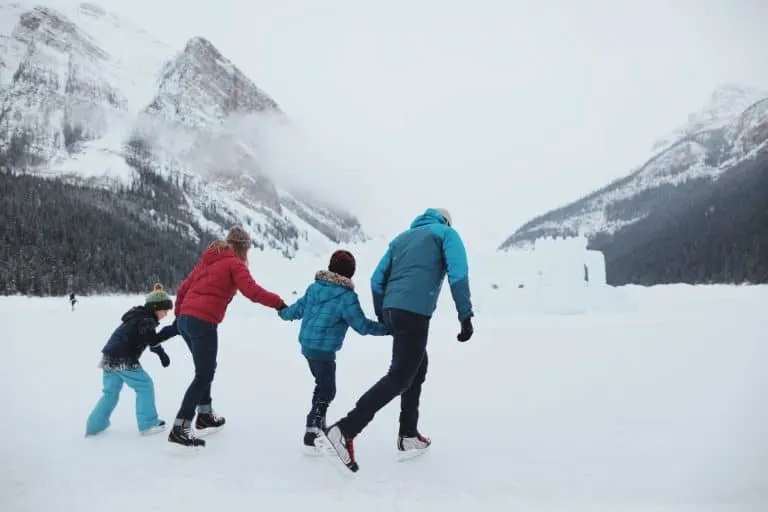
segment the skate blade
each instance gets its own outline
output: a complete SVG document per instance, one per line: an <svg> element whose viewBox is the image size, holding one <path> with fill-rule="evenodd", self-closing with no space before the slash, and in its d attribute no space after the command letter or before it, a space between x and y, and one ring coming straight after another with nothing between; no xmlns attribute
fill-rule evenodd
<svg viewBox="0 0 768 512"><path fill-rule="evenodd" d="M192 457L197 456L204 447L200 446L186 446L171 442L167 442L166 450L170 455L180 457Z"/></svg>
<svg viewBox="0 0 768 512"><path fill-rule="evenodd" d="M224 428L224 424L220 427L211 427L199 430L195 430L197 436L203 438L201 437L206 437L219 432Z"/></svg>
<svg viewBox="0 0 768 512"><path fill-rule="evenodd" d="M320 432L315 440L315 446L323 457L340 473L347 478L354 478L355 474L341 459L324 432Z"/></svg>
<svg viewBox="0 0 768 512"><path fill-rule="evenodd" d="M322 457L323 455L321 451L318 447L314 446L315 447L303 445L303 453L305 456L318 458L316 457Z"/></svg>
<svg viewBox="0 0 768 512"><path fill-rule="evenodd" d="M145 437L150 436L163 432L167 430L167 425L162 425L164 426L156 426L140 432L139 435Z"/></svg>
<svg viewBox="0 0 768 512"><path fill-rule="evenodd" d="M104 437L109 435L110 431L108 430L102 430L102 431L95 433L87 433L83 436L87 439L99 438Z"/></svg>
<svg viewBox="0 0 768 512"><path fill-rule="evenodd" d="M429 451L429 447L422 449L417 449L402 451L397 451L397 462L403 462L408 461L419 457L423 455Z"/></svg>

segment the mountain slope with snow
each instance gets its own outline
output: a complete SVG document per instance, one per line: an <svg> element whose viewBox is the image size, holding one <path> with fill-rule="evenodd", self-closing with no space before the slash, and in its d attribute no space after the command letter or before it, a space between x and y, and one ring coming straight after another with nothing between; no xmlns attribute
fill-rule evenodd
<svg viewBox="0 0 768 512"><path fill-rule="evenodd" d="M768 97L768 91L752 87L748 87L731 84L726 84L716 89L711 95L708 103L699 110L689 115L686 123L659 140L653 146L653 152L659 153L669 148L677 141L700 132L712 131L724 128L740 117L743 112L756 103Z"/></svg>
<svg viewBox="0 0 768 512"><path fill-rule="evenodd" d="M604 240L645 219L651 214L677 207L689 199L693 188L717 187L721 177L732 170L742 168L768 152L768 92L730 86L726 86L713 93L710 103L697 113L690 116L690 123L656 145L656 152L647 162L630 174L589 195L561 208L548 212L524 224L501 244L500 250L523 246L540 237L581 234L592 240L600 237Z"/></svg>
<svg viewBox="0 0 768 512"><path fill-rule="evenodd" d="M269 122L289 122L274 101L203 37L192 38L180 52L94 4L84 3L72 10L61 11L41 5L0 4L0 165L6 172L30 174L114 190L141 186L173 203L164 216L146 208L141 212L148 225L169 226L194 242L219 235L232 224L242 224L251 231L258 246L277 250L290 257L313 239L334 243L366 240L357 219L349 213L290 194L265 174L256 141L227 127L232 116L249 116Z"/></svg>

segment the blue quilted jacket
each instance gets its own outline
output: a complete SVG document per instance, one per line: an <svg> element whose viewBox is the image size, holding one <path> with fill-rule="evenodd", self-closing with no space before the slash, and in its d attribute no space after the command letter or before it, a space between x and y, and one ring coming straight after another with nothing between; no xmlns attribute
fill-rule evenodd
<svg viewBox="0 0 768 512"><path fill-rule="evenodd" d="M368 319L363 312L352 281L347 278L329 271L318 271L315 276L315 280L307 289L303 297L290 306L283 309L278 314L282 320L302 320L299 335L299 341L304 355L311 359L335 359L335 352L340 351L349 326L361 335L372 335L381 336L389 334L389 330L384 324Z"/></svg>
<svg viewBox="0 0 768 512"><path fill-rule="evenodd" d="M469 285L469 273L466 250L461 238L439 211L430 208L414 219L409 229L397 236L391 243L372 275L371 284L374 311L378 319L382 317L383 309L396 308L431 317L435 310L444 279L447 275L451 292L460 321L474 316Z"/></svg>

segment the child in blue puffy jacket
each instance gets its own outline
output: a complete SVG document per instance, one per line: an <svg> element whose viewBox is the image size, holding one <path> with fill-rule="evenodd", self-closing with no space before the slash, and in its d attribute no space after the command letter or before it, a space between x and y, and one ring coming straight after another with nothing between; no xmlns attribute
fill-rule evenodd
<svg viewBox="0 0 768 512"><path fill-rule="evenodd" d="M302 320L299 337L302 353L307 360L315 382L311 409L306 419L306 431L304 437L304 446L314 447L314 441L320 430L325 428L326 412L336 393L336 372L335 353L341 349L348 327L352 327L358 334L381 336L390 334L389 330L384 324L368 319L362 310L352 279L356 266L355 258L349 251L340 250L333 253L327 271L323 270L316 273L315 280L307 289L303 297L290 306L279 311L279 317L284 320Z"/></svg>

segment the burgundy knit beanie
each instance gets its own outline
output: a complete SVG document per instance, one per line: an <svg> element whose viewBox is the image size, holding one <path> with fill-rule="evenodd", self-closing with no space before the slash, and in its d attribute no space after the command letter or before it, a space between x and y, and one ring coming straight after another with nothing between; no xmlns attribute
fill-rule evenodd
<svg viewBox="0 0 768 512"><path fill-rule="evenodd" d="M355 273L356 267L356 262L354 256L349 251L343 250L337 250L332 255L328 267L329 271L351 279Z"/></svg>

